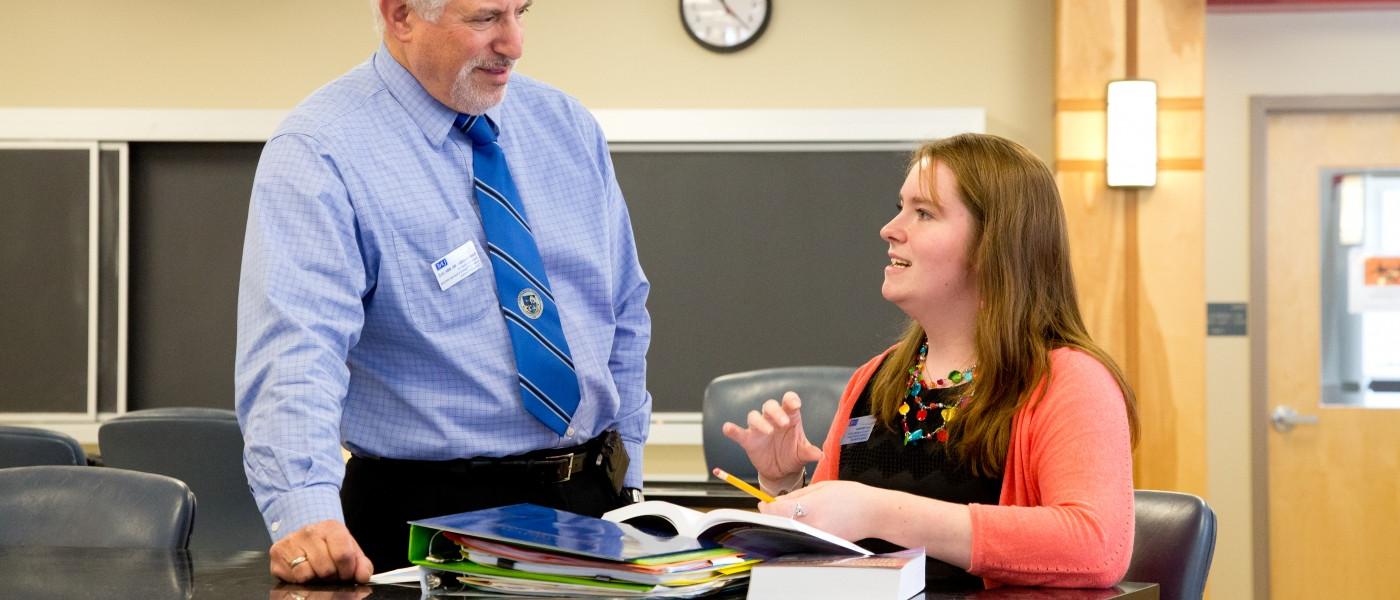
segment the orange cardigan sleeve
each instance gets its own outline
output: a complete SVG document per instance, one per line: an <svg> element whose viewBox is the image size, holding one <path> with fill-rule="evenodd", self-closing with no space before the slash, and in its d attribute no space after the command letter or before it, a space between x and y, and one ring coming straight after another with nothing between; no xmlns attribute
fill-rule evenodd
<svg viewBox="0 0 1400 600"><path fill-rule="evenodd" d="M1068 587L1108 587L1120 581L1131 557L1134 529L1131 443L1122 393L1108 370L1093 357L1073 349L1052 350L1047 392L1034 404L1021 408L1014 418L999 505L969 504L972 523L971 573L983 577L990 588L999 584ZM858 368L845 389L823 445L824 456L813 475L813 482L838 479L841 443L855 403L889 350Z"/></svg>
<svg viewBox="0 0 1400 600"><path fill-rule="evenodd" d="M972 531L971 573L984 577L991 583L1067 587L1109 587L1122 579L1132 554L1134 521L1131 442L1123 396L1110 372L1093 357L1072 349L1057 349L1051 353L1051 366L1045 395L1037 402L1019 410L1015 417L999 506L970 504Z"/></svg>

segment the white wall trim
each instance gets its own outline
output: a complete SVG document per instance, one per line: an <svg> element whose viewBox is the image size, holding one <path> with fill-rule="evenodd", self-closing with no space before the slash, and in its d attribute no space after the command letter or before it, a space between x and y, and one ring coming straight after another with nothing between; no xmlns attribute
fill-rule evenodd
<svg viewBox="0 0 1400 600"><path fill-rule="evenodd" d="M652 414L650 429L647 445L702 445L703 436L701 412L661 412Z"/></svg>
<svg viewBox="0 0 1400 600"><path fill-rule="evenodd" d="M976 107L946 108L862 109L605 109L593 111L610 143L838 142L914 142L966 132L985 132L985 109ZM260 142L270 138L289 110L269 109L4 108L0 110L0 141L187 141Z"/></svg>
<svg viewBox="0 0 1400 600"><path fill-rule="evenodd" d="M52 140L14 139L10 139L4 130L0 130L0 149L11 150L15 149L26 150L88 150L94 147L95 142L91 139L56 141ZM5 109L0 109L1 113Z"/></svg>
<svg viewBox="0 0 1400 600"><path fill-rule="evenodd" d="M0 414L0 423L26 426L61 431L74 437L82 444L97 444L97 431L103 421L116 417L117 413L104 413L94 417L80 413L20 413ZM647 446L701 445L703 437L701 426L702 412L664 412L653 413Z"/></svg>
<svg viewBox="0 0 1400 600"><path fill-rule="evenodd" d="M593 111L610 142L644 143L800 142L904 142L919 141L967 132L985 131L985 110L981 108L922 108L918 109L787 109L683 110L661 109L609 110Z"/></svg>
<svg viewBox="0 0 1400 600"><path fill-rule="evenodd" d="M88 253L88 283L87 298L88 310L86 379L87 383L87 413L90 418L95 419L98 411L98 345L99 332L100 240L100 152L98 142L89 142Z"/></svg>
<svg viewBox="0 0 1400 600"><path fill-rule="evenodd" d="M258 142L267 140L290 111L245 109L224 110L204 109L138 109L116 108L82 109L48 108L0 108L0 140L48 140L163 141Z"/></svg>
<svg viewBox="0 0 1400 600"><path fill-rule="evenodd" d="M129 144L122 142L105 142L100 144L100 150L118 152L118 172L117 209L118 219L116 237L117 242L116 255L117 270L116 279L116 335L115 380L116 414L124 414L127 410L127 396L129 329L129 233L130 229L129 166Z"/></svg>

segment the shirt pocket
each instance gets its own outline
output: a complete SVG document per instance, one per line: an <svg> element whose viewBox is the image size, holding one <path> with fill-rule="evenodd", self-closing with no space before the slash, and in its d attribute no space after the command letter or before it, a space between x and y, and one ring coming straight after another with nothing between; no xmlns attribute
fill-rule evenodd
<svg viewBox="0 0 1400 600"><path fill-rule="evenodd" d="M461 218L443 223L393 230L394 258L399 272L403 298L414 323L423 331L439 331L474 323L498 304L487 258L483 248L474 242L470 229ZM482 265L478 269L445 290L441 289L431 267L433 263L471 240Z"/></svg>

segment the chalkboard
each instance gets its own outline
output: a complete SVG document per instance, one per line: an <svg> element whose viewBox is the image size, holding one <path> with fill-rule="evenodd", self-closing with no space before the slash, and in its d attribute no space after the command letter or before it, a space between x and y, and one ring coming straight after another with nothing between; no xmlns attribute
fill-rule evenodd
<svg viewBox="0 0 1400 600"><path fill-rule="evenodd" d="M130 329L128 391L128 409L191 406L232 408L237 296L242 247L254 172L262 143L133 143L130 147Z"/></svg>
<svg viewBox="0 0 1400 600"><path fill-rule="evenodd" d="M760 368L797 365L858 365L886 346L903 326L902 314L879 295L888 245L879 238L878 229L893 216L908 159L907 151L615 152L616 174L628 202L641 261L653 288L648 307L654 323L648 382L656 412L700 411L704 387L718 375Z"/></svg>
<svg viewBox="0 0 1400 600"><path fill-rule="evenodd" d="M628 202L642 264L653 286L648 306L654 322L648 381L657 412L699 411L705 385L716 376L750 369L791 365L856 365L883 348L902 328L903 316L879 296L886 247L877 230L893 215L908 153L891 150L674 151L627 148L613 152L617 175ZM238 276L249 195L261 143L130 143L130 279L128 409L180 406L231 407ZM16 339L33 340L53 330L71 338L63 347L69 354L85 348L79 306L44 296L24 297L27 306L65 309L22 324L8 317L5 327L29 327ZM52 400L27 401L5 390L0 410L56 411ZM113 329L104 318L101 339L102 390L109 392ZM57 221L18 226L6 219L6 230L69 231L86 223ZM83 273L64 294L86 290L85 263L62 254L63 273ZM23 363L0 361L8 369L53 370L38 359ZM4 186L21 185L29 168L16 164ZM116 215L103 201L103 228L114 226ZM24 267L34 288L47 271ZM116 261L103 253L104 272ZM8 389L12 373L0 375ZM101 290L113 289L105 276ZM104 167L103 188L111 183ZM68 396L82 391L70 384Z"/></svg>
<svg viewBox="0 0 1400 600"><path fill-rule="evenodd" d="M89 236L91 150L87 148L9 148L0 150L0 270L0 409L5 412L84 413L88 412Z"/></svg>

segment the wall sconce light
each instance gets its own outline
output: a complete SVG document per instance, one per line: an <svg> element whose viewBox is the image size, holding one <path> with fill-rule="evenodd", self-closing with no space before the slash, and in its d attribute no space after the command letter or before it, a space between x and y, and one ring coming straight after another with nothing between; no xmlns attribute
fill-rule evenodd
<svg viewBox="0 0 1400 600"><path fill-rule="evenodd" d="M1107 124L1106 173L1107 185L1111 187L1153 187L1157 177L1157 86L1154 80L1120 80L1109 82L1107 89Z"/></svg>

